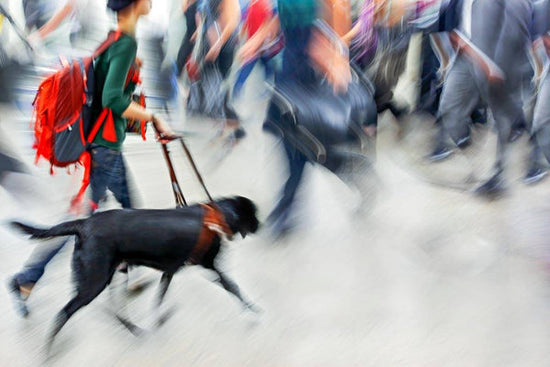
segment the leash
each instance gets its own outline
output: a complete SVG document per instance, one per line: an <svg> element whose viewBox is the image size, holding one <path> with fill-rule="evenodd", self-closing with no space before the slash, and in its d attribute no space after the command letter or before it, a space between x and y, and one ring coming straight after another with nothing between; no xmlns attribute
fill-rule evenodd
<svg viewBox="0 0 550 367"><path fill-rule="evenodd" d="M188 206L177 178L168 147L169 141L179 140L187 158L198 180L205 192L209 200L209 204L201 204L204 214L203 213L202 227L197 242L192 250L188 261L192 264L200 264L203 257L209 250L210 246L216 235L230 239L233 235L233 233L228 225L222 212L213 200L209 191L191 153L182 136L174 136L161 144L164 157L168 167L173 191L177 207L184 207ZM160 137L165 139L155 126L153 124L155 131Z"/></svg>
<svg viewBox="0 0 550 367"><path fill-rule="evenodd" d="M166 143L162 143L162 150L169 169L169 173L176 202L179 208L188 205L185 199L178 181L167 144L169 141L179 140L182 147L189 162L210 203L213 204L214 202L211 195L197 166L193 157L182 136L175 136L169 139ZM165 139L155 126L153 123L154 129L158 136Z"/></svg>
<svg viewBox="0 0 550 367"><path fill-rule="evenodd" d="M170 155L170 152L166 144L161 144L162 146L163 154L169 170L170 180L171 178L171 184L175 199L177 207L183 207L188 205L182 192L181 187L177 178Z"/></svg>
<svg viewBox="0 0 550 367"><path fill-rule="evenodd" d="M214 202L206 186L202 176L199 171L191 154L190 151L184 141L182 137L180 137L179 140L184 151L191 165L198 180L205 192L210 202L212 203Z"/></svg>

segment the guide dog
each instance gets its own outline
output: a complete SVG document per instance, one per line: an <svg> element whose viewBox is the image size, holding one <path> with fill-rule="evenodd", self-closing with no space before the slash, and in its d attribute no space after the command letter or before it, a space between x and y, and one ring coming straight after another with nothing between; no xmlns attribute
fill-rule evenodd
<svg viewBox="0 0 550 367"><path fill-rule="evenodd" d="M163 272L157 302L160 306L173 276L180 268L189 263L200 265L217 273L221 285L230 293L236 296L246 308L257 311L256 307L242 296L238 286L215 267L215 259L219 252L223 236L231 239L237 232L244 238L247 234L256 232L259 226L259 222L256 216L256 205L250 200L243 197L222 198L208 204L199 204L187 207L163 210L126 209L105 211L95 214L88 218L66 222L47 229L39 229L16 221L11 224L34 238L46 238L75 235L76 239L72 262L72 269L76 286L76 294L57 315L47 345L48 352L55 337L67 321L74 313L94 300L109 284L118 266L124 262L130 265L141 265L157 269ZM117 315L118 319L131 331L139 329L128 320Z"/></svg>

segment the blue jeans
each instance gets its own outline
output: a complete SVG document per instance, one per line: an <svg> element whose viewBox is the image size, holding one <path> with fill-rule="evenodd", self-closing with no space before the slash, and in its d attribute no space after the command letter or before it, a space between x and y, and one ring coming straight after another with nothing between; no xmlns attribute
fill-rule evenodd
<svg viewBox="0 0 550 367"><path fill-rule="evenodd" d="M288 166L288 177L285 184L280 198L276 206L268 216L267 222L272 224L277 232L285 231L289 227L290 223L288 222L298 188L302 178L305 166L307 162L307 158L290 143L283 139L283 143Z"/></svg>
<svg viewBox="0 0 550 367"><path fill-rule="evenodd" d="M129 193L126 169L122 153L105 147L95 145L91 147L92 161L92 168L90 176L90 184L92 200L96 205L105 197L108 189L114 194L117 201L121 204L123 208L131 208L131 202ZM21 285L37 283L44 273L46 266L53 258L70 240L70 238L64 238L60 240L50 241L46 243L37 245L21 271L14 276L17 282Z"/></svg>
<svg viewBox="0 0 550 367"><path fill-rule="evenodd" d="M265 75L265 79L270 79L274 75L274 71L271 63L271 59L263 56L252 60L241 67L238 74L234 87L233 92L233 98L237 98L239 96L243 86L249 76L254 68L257 62L260 61L264 67Z"/></svg>
<svg viewBox="0 0 550 367"><path fill-rule="evenodd" d="M132 208L130 197L125 163L121 152L97 145L91 146L92 165L90 179L91 194L93 203L98 204L106 197L107 189L111 191L123 208Z"/></svg>

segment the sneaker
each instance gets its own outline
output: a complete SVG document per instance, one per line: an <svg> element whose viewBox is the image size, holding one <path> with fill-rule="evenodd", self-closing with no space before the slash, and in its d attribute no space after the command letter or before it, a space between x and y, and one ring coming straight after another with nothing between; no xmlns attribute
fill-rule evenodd
<svg viewBox="0 0 550 367"><path fill-rule="evenodd" d="M231 136L236 140L244 138L246 136L246 132L241 126L234 131L232 132Z"/></svg>
<svg viewBox="0 0 550 367"><path fill-rule="evenodd" d="M9 291L12 296L12 299L16 313L21 317L25 318L29 315L29 311L24 298L21 292L21 286L17 280L16 277L12 277L7 283L7 287Z"/></svg>
<svg viewBox="0 0 550 367"><path fill-rule="evenodd" d="M532 165L527 172L527 173L524 178L523 181L527 185L536 183L542 180L547 174L547 170L543 168L539 165Z"/></svg>
<svg viewBox="0 0 550 367"><path fill-rule="evenodd" d="M477 188L473 191L479 196L487 198L485 199L494 200L500 198L505 192L504 182L500 174L496 174L490 179L486 182Z"/></svg>
<svg viewBox="0 0 550 367"><path fill-rule="evenodd" d="M434 150L428 157L429 160L433 162L441 161L445 159L450 156L453 152L452 148L451 150L447 145L438 145Z"/></svg>
<svg viewBox="0 0 550 367"><path fill-rule="evenodd" d="M516 141L521 137L525 130L526 129L522 126L515 126L517 127L513 127L509 137L509 143L512 143Z"/></svg>
<svg viewBox="0 0 550 367"><path fill-rule="evenodd" d="M471 145L471 139L470 135L467 136L462 138L457 141L457 145L460 149L464 149Z"/></svg>

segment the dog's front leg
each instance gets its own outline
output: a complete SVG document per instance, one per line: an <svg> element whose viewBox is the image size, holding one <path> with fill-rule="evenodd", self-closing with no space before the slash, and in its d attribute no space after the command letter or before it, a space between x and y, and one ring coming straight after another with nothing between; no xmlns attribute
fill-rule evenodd
<svg viewBox="0 0 550 367"><path fill-rule="evenodd" d="M223 286L225 290L234 295L239 299L245 308L256 313L260 313L262 310L257 306L251 302L245 299L241 293L239 288L237 284L216 268L212 267L211 269L216 272L219 277L219 283Z"/></svg>

